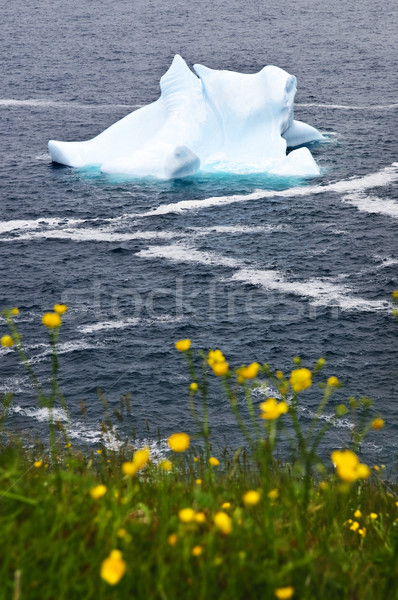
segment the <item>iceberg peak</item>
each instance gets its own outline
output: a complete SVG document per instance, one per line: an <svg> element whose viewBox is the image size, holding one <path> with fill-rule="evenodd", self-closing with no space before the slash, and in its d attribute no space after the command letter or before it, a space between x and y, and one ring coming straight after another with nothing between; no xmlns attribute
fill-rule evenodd
<svg viewBox="0 0 398 600"><path fill-rule="evenodd" d="M297 83L295 77L275 66L266 66L256 74L244 74L231 71L213 69L195 63L193 73L178 53L160 81L161 94L158 100L131 113L92 139L84 142L63 142L51 140L48 145L52 161L74 167L99 166L102 172L140 177L152 176L165 179L185 177L200 171L245 173L256 172L268 172L281 175L316 176L320 171L309 150L303 147L286 155L287 146L299 146L323 137L316 129L293 118L293 106Z"/></svg>

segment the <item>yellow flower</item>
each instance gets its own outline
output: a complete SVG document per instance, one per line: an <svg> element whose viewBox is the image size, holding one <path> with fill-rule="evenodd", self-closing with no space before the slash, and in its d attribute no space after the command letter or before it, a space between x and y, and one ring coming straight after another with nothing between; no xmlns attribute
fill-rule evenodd
<svg viewBox="0 0 398 600"><path fill-rule="evenodd" d="M328 378L327 382L328 386L333 387L339 387L340 385L339 379L335 376L332 376Z"/></svg>
<svg viewBox="0 0 398 600"><path fill-rule="evenodd" d="M360 510L358 509L357 509L354 514L355 519L356 518L358 518L362 517L362 514Z"/></svg>
<svg viewBox="0 0 398 600"><path fill-rule="evenodd" d="M218 466L220 463L220 461L216 458L214 457L210 457L209 459L209 463L214 466Z"/></svg>
<svg viewBox="0 0 398 600"><path fill-rule="evenodd" d="M356 521L355 521L351 524L350 529L350 530L355 531L359 528L359 523Z"/></svg>
<svg viewBox="0 0 398 600"><path fill-rule="evenodd" d="M228 373L229 366L228 362L224 361L222 362L218 362L214 363L212 367L213 373L217 376L222 376Z"/></svg>
<svg viewBox="0 0 398 600"><path fill-rule="evenodd" d="M34 466L35 468L39 468L43 465L43 461L41 460L36 461L34 462Z"/></svg>
<svg viewBox="0 0 398 600"><path fill-rule="evenodd" d="M199 556L201 555L203 550L201 546L197 545L192 550L192 555L195 556Z"/></svg>
<svg viewBox="0 0 398 600"><path fill-rule="evenodd" d="M260 500L260 493L254 490L248 490L243 496L243 501L246 506L253 506L258 504Z"/></svg>
<svg viewBox="0 0 398 600"><path fill-rule="evenodd" d="M68 307L64 304L55 304L53 308L55 313L57 313L60 315L64 314L67 311Z"/></svg>
<svg viewBox="0 0 398 600"><path fill-rule="evenodd" d="M278 403L275 398L269 398L264 402L259 405L262 412L259 416L263 419L270 420L274 420L278 418L282 414L288 412L288 408L287 404L283 401Z"/></svg>
<svg viewBox="0 0 398 600"><path fill-rule="evenodd" d="M133 463L135 466L137 471L140 470L145 467L149 460L150 456L150 450L147 446L145 448L135 451L133 455Z"/></svg>
<svg viewBox="0 0 398 600"><path fill-rule="evenodd" d="M175 345L176 350L180 352L184 352L186 351L190 348L191 344L191 340L189 339L184 339L176 342Z"/></svg>
<svg viewBox="0 0 398 600"><path fill-rule="evenodd" d="M184 523L188 523L193 521L195 517L195 511L191 508L184 508L186 509L182 509L178 512L180 520Z"/></svg>
<svg viewBox="0 0 398 600"><path fill-rule="evenodd" d="M374 468L376 471L380 471L380 467L377 465L375 465Z"/></svg>
<svg viewBox="0 0 398 600"><path fill-rule="evenodd" d="M160 464L160 468L165 471L167 472L172 470L173 466L172 462L171 461L166 459L167 460L163 460Z"/></svg>
<svg viewBox="0 0 398 600"><path fill-rule="evenodd" d="M196 392L198 389L198 384L196 382L192 382L190 385L190 389L192 392Z"/></svg>
<svg viewBox="0 0 398 600"><path fill-rule="evenodd" d="M377 513L371 512L373 513L370 513L369 517L373 520L377 519L378 517Z"/></svg>
<svg viewBox="0 0 398 600"><path fill-rule="evenodd" d="M54 313L48 312L43 315L42 320L43 325L44 325L49 328L55 328L61 325L62 323L60 316L58 313Z"/></svg>
<svg viewBox="0 0 398 600"><path fill-rule="evenodd" d="M312 374L310 370L306 368L299 368L301 369L296 369L291 372L290 383L294 392L300 392L308 388L312 385Z"/></svg>
<svg viewBox="0 0 398 600"><path fill-rule="evenodd" d="M122 553L118 550L112 550L108 558L103 561L101 567L101 578L105 580L108 584L112 585L116 585L120 580L123 576L126 570L126 564L122 557Z"/></svg>
<svg viewBox="0 0 398 600"><path fill-rule="evenodd" d="M189 447L190 443L190 438L188 434L182 432L180 433L176 433L171 435L168 439L168 444L171 449L175 452L182 452L186 451Z"/></svg>
<svg viewBox="0 0 398 600"><path fill-rule="evenodd" d="M256 362L252 362L249 366L240 368L237 372L238 374L238 378L247 379L254 379L257 375L260 368L260 365Z"/></svg>
<svg viewBox="0 0 398 600"><path fill-rule="evenodd" d="M100 449L95 451L97 452L95 453L99 454L102 454L102 450Z"/></svg>
<svg viewBox="0 0 398 600"><path fill-rule="evenodd" d="M384 427L385 422L384 421L382 418L377 418L373 420L371 425L374 430L379 430Z"/></svg>
<svg viewBox="0 0 398 600"><path fill-rule="evenodd" d="M106 494L107 490L106 486L102 484L99 484L99 485L95 487L90 490L90 493L93 499L99 499L103 497Z"/></svg>
<svg viewBox="0 0 398 600"><path fill-rule="evenodd" d="M196 479L195 483L198 485L201 485L202 484L202 480L200 479Z"/></svg>
<svg viewBox="0 0 398 600"><path fill-rule="evenodd" d="M220 350L216 349L217 350L210 350L208 354L208 365L212 367L215 363L220 362L225 362L225 358L223 354Z"/></svg>
<svg viewBox="0 0 398 600"><path fill-rule="evenodd" d="M9 335L6 335L2 336L0 341L2 346L5 347L10 347L14 345L14 341L12 337Z"/></svg>
<svg viewBox="0 0 398 600"><path fill-rule="evenodd" d="M317 367L319 368L323 367L326 361L324 357L322 357L318 359L317 363Z"/></svg>
<svg viewBox="0 0 398 600"><path fill-rule="evenodd" d="M198 462L199 461L198 457L194 457L193 461L194 459L194 462Z"/></svg>
<svg viewBox="0 0 398 600"><path fill-rule="evenodd" d="M398 300L398 290L394 290L392 293L392 296L394 300Z"/></svg>
<svg viewBox="0 0 398 600"><path fill-rule="evenodd" d="M168 544L172 546L175 546L178 540L178 538L177 534L173 533L168 536Z"/></svg>
<svg viewBox="0 0 398 600"><path fill-rule="evenodd" d="M271 490L267 495L269 499L274 500L278 498L279 497L279 493L278 489L274 488L276 489Z"/></svg>
<svg viewBox="0 0 398 600"><path fill-rule="evenodd" d="M215 526L224 534L227 535L231 533L232 529L232 521L228 514L222 511L220 511L215 514L214 519Z"/></svg>
<svg viewBox="0 0 398 600"><path fill-rule="evenodd" d="M332 453L331 458L332 462L335 464L337 474L343 481L350 482L360 479L367 479L370 475L370 469L364 464L360 463L358 457L352 452L348 450L339 451L337 450Z"/></svg>
<svg viewBox="0 0 398 600"><path fill-rule="evenodd" d="M275 589L275 595L278 600L288 600L293 597L294 592L294 588L291 586L286 586L288 587L284 587Z"/></svg>
<svg viewBox="0 0 398 600"><path fill-rule="evenodd" d="M135 475L136 471L137 473L137 468L135 464L132 462L124 462L122 465L122 472L126 475L130 476Z"/></svg>
<svg viewBox="0 0 398 600"><path fill-rule="evenodd" d="M359 529L358 530L358 534L359 534L364 538L366 535L366 528L364 527Z"/></svg>
<svg viewBox="0 0 398 600"><path fill-rule="evenodd" d="M231 508L231 503L229 502L224 502L221 507L223 509L227 509Z"/></svg>
<svg viewBox="0 0 398 600"><path fill-rule="evenodd" d="M117 531L117 536L121 538L122 538L126 537L127 531L123 528L119 528Z"/></svg>
<svg viewBox="0 0 398 600"><path fill-rule="evenodd" d="M284 375L282 371L281 370L277 370L279 371L276 371L276 377L279 379L283 379L284 377Z"/></svg>
<svg viewBox="0 0 398 600"><path fill-rule="evenodd" d="M197 512L195 515L194 519L197 523L201 524L205 522L206 521L206 517L205 513L201 512Z"/></svg>
<svg viewBox="0 0 398 600"><path fill-rule="evenodd" d="M19 309L17 307L13 307L11 310L11 314L14 316L17 316L19 313Z"/></svg>

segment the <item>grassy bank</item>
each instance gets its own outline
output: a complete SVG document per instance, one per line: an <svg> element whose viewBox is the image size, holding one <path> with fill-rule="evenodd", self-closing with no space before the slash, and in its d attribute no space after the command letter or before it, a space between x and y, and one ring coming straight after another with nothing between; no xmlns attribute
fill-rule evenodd
<svg viewBox="0 0 398 600"><path fill-rule="evenodd" d="M103 445L89 454L81 452L68 441L67 431L51 417L54 406L69 407L58 385L57 343L66 306L56 305L54 313L42 319L49 331L52 350L52 383L46 391L31 367L16 326L17 310L5 312L11 335L1 337L3 346L15 347L36 388L39 404L49 410L49 435L42 443L29 444L7 432L6 419L12 396L4 397L0 457L0 598L26 599L125 598L173 600L177 598L192 599L382 599L397 598L398 550L398 490L395 484L383 482L383 466L361 464L360 447L367 435L382 435L383 421L367 398L349 398L345 404L335 404L334 394L340 383L336 376L323 377L324 359L305 367L297 357L289 374L273 370L268 364L231 365L220 351L194 352L188 339L176 342L176 349L185 360L191 377L186 400L196 425L194 432L179 432L168 439L170 451L165 459L155 461L149 450L126 443L114 451ZM232 452L222 451L212 446L208 409L209 388L216 382L224 387L225 400L245 438L245 446ZM331 448L328 457L318 455L319 445L326 434L340 418L352 420L351 438L346 448ZM310 424L304 429L298 418L298 409L308 389L319 388L319 405ZM254 388L274 389L274 397L265 396L260 405L252 399ZM278 460L278 447L285 448L286 460ZM104 431L113 428L108 417L104 423ZM333 416L327 420L322 418L326 409Z"/></svg>

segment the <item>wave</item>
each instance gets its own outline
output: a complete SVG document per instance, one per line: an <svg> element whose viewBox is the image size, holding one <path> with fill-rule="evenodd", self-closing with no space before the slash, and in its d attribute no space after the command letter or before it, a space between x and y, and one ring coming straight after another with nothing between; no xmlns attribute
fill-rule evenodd
<svg viewBox="0 0 398 600"><path fill-rule="evenodd" d="M54 218L39 218L34 220L25 219L25 220L20 219L5 221L0 221L0 233L6 233L11 231L24 230L29 230L36 229L42 226L56 226L62 224L70 225L74 225L85 222L83 219L76 219Z"/></svg>
<svg viewBox="0 0 398 600"><path fill-rule="evenodd" d="M52 408L53 419L64 424L68 437L71 441L76 440L80 443L87 443L93 445L102 445L111 450L117 450L126 443L136 448L150 447L151 460L157 462L165 457L169 450L166 438L159 441L152 440L148 438L135 439L130 442L130 435L124 436L115 424L110 432L104 432L100 422L90 423L79 420L74 420L70 421L65 411L60 408ZM10 414L16 415L29 418L40 423L45 423L50 421L50 412L48 408L23 407L19 405L12 405L10 408Z"/></svg>
<svg viewBox="0 0 398 600"><path fill-rule="evenodd" d="M123 233L115 232L109 229L82 228L70 229L66 228L64 229L45 230L38 232L32 232L11 237L0 238L0 242L29 241L39 239L65 239L77 242L124 242L134 240L147 240L151 239L168 240L178 237L184 236L184 234L170 231L138 231L130 233Z"/></svg>
<svg viewBox="0 0 398 600"><path fill-rule="evenodd" d="M398 107L398 103L396 103L385 105L349 105L331 104L309 103L295 103L294 106L297 107L311 107L331 109L348 110L363 110L367 111L372 110L388 110L393 109Z"/></svg>
<svg viewBox="0 0 398 600"><path fill-rule="evenodd" d="M80 328L80 331L85 334L92 334L100 331L116 329L123 329L140 325L148 325L166 323L170 323L174 324L183 321L183 316L165 315L151 318L143 318L137 317L106 321L85 325Z"/></svg>
<svg viewBox="0 0 398 600"><path fill-rule="evenodd" d="M258 286L264 289L298 296L310 299L311 304L318 306L338 306L344 310L358 310L365 311L388 310L391 306L389 302L382 300L369 300L349 294L352 290L346 284L338 284L317 278L312 278L305 281L289 281L281 271L273 270L265 270L249 268L240 260L194 249L185 245L176 245L154 246L138 252L137 256L148 259L157 259L162 258L174 262L184 262L231 268L238 270L230 277L230 281L238 281L242 283Z"/></svg>
<svg viewBox="0 0 398 600"><path fill-rule="evenodd" d="M381 186L385 186L398 180L398 161L389 166L384 168L377 172L360 177L356 177L323 185L296 186L285 190L257 190L251 193L247 194L211 197L200 200L185 200L174 203L162 205L146 212L124 215L124 217L141 218L150 217L174 213L182 213L193 210L199 210L216 206L218 207L230 204L262 199L269 198L287 198L314 195L330 192L345 194L363 191L367 189Z"/></svg>
<svg viewBox="0 0 398 600"><path fill-rule="evenodd" d="M139 108L144 105L138 104L97 104L81 103L73 101L66 101L46 99L23 99L25 100L4 98L0 100L0 107L17 107L26 108L30 107L45 108L72 108L96 110L99 109L121 108L130 109Z"/></svg>
<svg viewBox="0 0 398 600"><path fill-rule="evenodd" d="M362 212L385 215L394 218L398 218L398 202L391 199L386 199L375 196L372 196L359 193L355 193L345 196L341 199L343 203L353 206Z"/></svg>

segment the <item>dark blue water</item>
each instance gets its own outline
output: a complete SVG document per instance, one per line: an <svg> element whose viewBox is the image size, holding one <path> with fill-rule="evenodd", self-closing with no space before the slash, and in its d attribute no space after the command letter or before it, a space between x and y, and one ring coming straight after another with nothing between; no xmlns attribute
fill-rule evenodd
<svg viewBox="0 0 398 600"><path fill-rule="evenodd" d="M131 392L133 415L119 430L126 436L134 428L139 439L155 439L158 425L165 436L173 430L194 430L187 406L187 377L181 356L174 351L174 340L190 337L195 348L221 347L232 365L258 360L289 371L295 353L309 366L321 355L327 359L326 375L337 374L344 384L335 401L340 402L350 395L370 395L388 422L384 433L371 435L366 450L369 461L393 463L397 451L398 411L397 324L390 315L391 291L398 287L398 161L397 143L398 15L394 2L366 0L351 7L343 1L246 3L236 1L188 3L71 1L26 3L17 0L2 7L0 106L2 141L0 149L1 214L0 231L1 307L20 306L19 321L32 362L42 377L48 379L49 355L40 315L59 300L68 304L60 345L62 386L72 407L74 441L98 444L102 409L96 390L100 386L115 407L121 394ZM48 139L78 140L93 137L130 111L157 98L160 78L178 52L191 64L199 62L213 68L255 73L268 63L282 67L299 79L295 116L325 132L328 142L310 147L323 172L316 181L280 180L262 176L198 176L181 181L115 181L92 171L81 172L52 165L45 149ZM14 352L2 349L0 391L14 391L14 406L7 425L14 430L46 428L46 416L37 406L22 367ZM234 439L235 426L216 382L211 401L215 442ZM316 390L303 395L301 415L304 423L316 404ZM338 448L347 433L344 424L329 440ZM88 410L86 421L79 414L79 401L84 399Z"/></svg>

